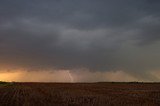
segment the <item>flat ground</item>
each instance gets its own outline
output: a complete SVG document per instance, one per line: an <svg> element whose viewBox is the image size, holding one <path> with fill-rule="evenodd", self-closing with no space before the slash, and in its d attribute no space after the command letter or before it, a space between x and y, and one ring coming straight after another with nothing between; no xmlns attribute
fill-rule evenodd
<svg viewBox="0 0 160 106"><path fill-rule="evenodd" d="M9 84L4 86L0 85L0 106L56 106L54 105L63 106L109 106L124 106L128 105L137 106L135 105L142 106L140 105L147 106L160 106L160 83L107 83L57 83L12 83L14 84Z"/></svg>

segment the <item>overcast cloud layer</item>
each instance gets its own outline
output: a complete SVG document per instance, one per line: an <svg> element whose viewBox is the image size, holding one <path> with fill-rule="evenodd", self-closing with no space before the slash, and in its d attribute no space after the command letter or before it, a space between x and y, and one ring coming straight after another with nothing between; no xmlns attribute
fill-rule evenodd
<svg viewBox="0 0 160 106"><path fill-rule="evenodd" d="M160 70L160 5L160 0L0 0L0 60L1 68L6 67L4 66L10 67L23 68L29 70L49 70L56 69L63 70L65 69L74 71L85 69L95 72L103 72L121 70L125 71L125 72L137 77L152 80L158 80L150 74L154 70Z"/></svg>

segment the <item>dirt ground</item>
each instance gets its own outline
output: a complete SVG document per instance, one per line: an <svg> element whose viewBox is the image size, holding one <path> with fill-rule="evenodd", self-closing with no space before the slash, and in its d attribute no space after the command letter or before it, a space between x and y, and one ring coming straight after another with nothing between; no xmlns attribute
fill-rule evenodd
<svg viewBox="0 0 160 106"><path fill-rule="evenodd" d="M14 84L9 84L5 86L0 86L0 106L160 106L160 83L12 83Z"/></svg>

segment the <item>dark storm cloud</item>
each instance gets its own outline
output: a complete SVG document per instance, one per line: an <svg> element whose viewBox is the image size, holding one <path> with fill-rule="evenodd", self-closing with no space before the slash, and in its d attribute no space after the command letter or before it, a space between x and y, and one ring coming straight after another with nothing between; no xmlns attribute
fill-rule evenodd
<svg viewBox="0 0 160 106"><path fill-rule="evenodd" d="M160 46L159 42L160 38L160 19L159 6L160 2L157 0L120 0L84 0L80 1L74 0L50 0L46 1L42 0L1 0L0 3L0 64L7 64L25 68L32 67L36 69L41 68L75 69L78 68L87 68L91 70L101 71L114 70L125 70L131 73L138 73L159 68L160 56L156 53L160 53L159 49L155 46Z"/></svg>

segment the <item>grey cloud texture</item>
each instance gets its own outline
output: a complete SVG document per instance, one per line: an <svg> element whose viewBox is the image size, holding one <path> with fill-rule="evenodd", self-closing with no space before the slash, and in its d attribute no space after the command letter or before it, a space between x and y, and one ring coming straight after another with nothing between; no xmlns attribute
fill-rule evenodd
<svg viewBox="0 0 160 106"><path fill-rule="evenodd" d="M159 50L160 42L160 19L159 6L160 2L157 0L121 0L83 0L79 1L75 0L47 0L49 1L39 0L1 0L0 3L0 65L5 65L37 70L44 69L67 69L73 70L81 68L86 68L92 71L104 71L123 70L126 72L138 77L142 77L150 79L154 79L151 75L147 75L150 71L160 69L160 48Z"/></svg>

